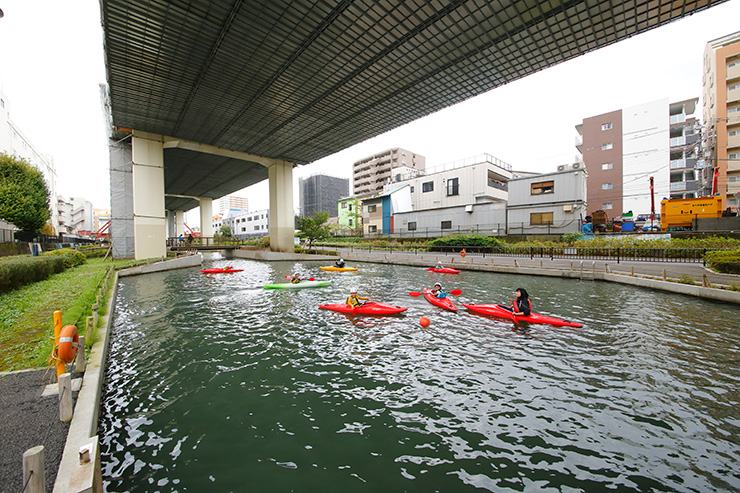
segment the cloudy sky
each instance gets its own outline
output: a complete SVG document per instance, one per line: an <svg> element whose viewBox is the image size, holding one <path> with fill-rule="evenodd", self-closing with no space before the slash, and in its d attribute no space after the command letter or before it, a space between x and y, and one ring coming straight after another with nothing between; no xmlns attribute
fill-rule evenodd
<svg viewBox="0 0 740 493"><path fill-rule="evenodd" d="M523 171L550 172L558 165L575 161L575 126L587 117L664 98L677 101L701 96L703 52L706 42L740 30L740 0L731 0L726 3L524 78L386 133L311 164L295 169L295 179L318 172L350 178L353 161L385 149L399 146L425 156L429 167L488 153ZM82 196L93 202L94 207L110 207L107 144L98 86L106 81L98 0L0 0L5 17L0 18L0 89L9 105L10 117L41 152L52 156L56 165L58 193L67 196ZM269 207L266 181L237 194L249 197L252 211ZM197 213L187 214L188 223L198 224ZM701 105L695 116L701 117Z"/></svg>

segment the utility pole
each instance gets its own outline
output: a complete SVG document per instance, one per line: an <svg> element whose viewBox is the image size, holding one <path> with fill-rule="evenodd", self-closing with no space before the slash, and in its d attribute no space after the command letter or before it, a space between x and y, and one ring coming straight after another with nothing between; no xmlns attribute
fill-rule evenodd
<svg viewBox="0 0 740 493"><path fill-rule="evenodd" d="M651 221L650 229L651 233L653 231L653 227L655 216L654 192L654 177L651 176L649 179L650 186L651 202L651 213L650 217Z"/></svg>

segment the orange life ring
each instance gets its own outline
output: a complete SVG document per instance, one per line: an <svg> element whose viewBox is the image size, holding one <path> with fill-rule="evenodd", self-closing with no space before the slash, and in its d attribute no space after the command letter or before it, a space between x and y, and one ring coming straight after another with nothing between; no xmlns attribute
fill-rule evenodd
<svg viewBox="0 0 740 493"><path fill-rule="evenodd" d="M73 325L64 326L61 331L57 351L58 358L66 363L69 363L73 361L76 355L79 338L77 327Z"/></svg>

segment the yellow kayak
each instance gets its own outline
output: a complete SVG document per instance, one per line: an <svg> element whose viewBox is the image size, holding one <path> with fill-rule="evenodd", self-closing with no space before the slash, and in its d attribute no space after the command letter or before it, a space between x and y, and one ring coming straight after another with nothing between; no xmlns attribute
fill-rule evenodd
<svg viewBox="0 0 740 493"><path fill-rule="evenodd" d="M342 268L334 266L322 266L319 268L325 271L342 271L340 272L349 271L355 271L359 270L358 268L342 267Z"/></svg>

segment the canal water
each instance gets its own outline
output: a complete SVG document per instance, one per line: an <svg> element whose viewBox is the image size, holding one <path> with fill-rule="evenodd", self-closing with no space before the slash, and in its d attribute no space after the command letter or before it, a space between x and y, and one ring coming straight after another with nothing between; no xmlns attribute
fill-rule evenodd
<svg viewBox="0 0 740 493"><path fill-rule="evenodd" d="M443 492L480 491L740 491L740 310L735 306L610 283L470 272L453 275L434 274L417 267L360 263L356 273L321 272L318 262L263 262L225 259L217 255L205 258L204 267L233 265L244 272L212 276L188 269L120 279L99 428L106 491ZM530 291L535 311L582 322L584 327L525 326L468 312L460 303L508 302L520 285ZM343 301L353 286L372 299L410 307L402 316L352 318L316 308L319 304ZM444 311L408 294L439 281L446 290L460 289L458 313ZM297 272L334 283L321 289L267 291L260 287ZM428 328L420 325L421 316L431 319Z"/></svg>

